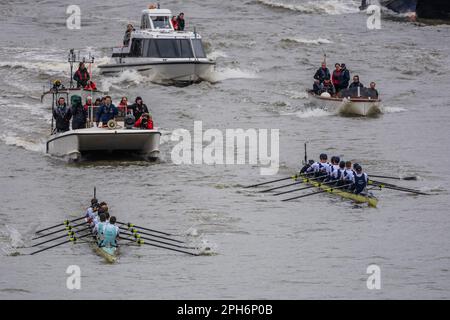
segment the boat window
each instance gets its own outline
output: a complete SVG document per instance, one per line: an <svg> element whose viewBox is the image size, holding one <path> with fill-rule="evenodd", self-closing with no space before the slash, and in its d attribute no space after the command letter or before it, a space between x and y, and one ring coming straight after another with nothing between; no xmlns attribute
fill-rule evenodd
<svg viewBox="0 0 450 320"><path fill-rule="evenodd" d="M195 53L196 58L206 58L206 53L205 53L201 39L192 39L192 42Z"/></svg>
<svg viewBox="0 0 450 320"><path fill-rule="evenodd" d="M141 57L142 55L142 39L134 39L132 40L131 49L129 55L131 57Z"/></svg>
<svg viewBox="0 0 450 320"><path fill-rule="evenodd" d="M190 41L186 39L181 39L183 40L175 40L179 43L181 54L181 58L193 58L193 54L191 46Z"/></svg>
<svg viewBox="0 0 450 320"><path fill-rule="evenodd" d="M142 57L165 58L194 58L193 53L190 41L189 39L144 39L143 44ZM138 49L135 51L138 52ZM132 49L133 51L133 44Z"/></svg>
<svg viewBox="0 0 450 320"><path fill-rule="evenodd" d="M172 28L169 21L169 17L167 16L153 16L155 17L151 17L153 24L154 28L157 29L172 29Z"/></svg>

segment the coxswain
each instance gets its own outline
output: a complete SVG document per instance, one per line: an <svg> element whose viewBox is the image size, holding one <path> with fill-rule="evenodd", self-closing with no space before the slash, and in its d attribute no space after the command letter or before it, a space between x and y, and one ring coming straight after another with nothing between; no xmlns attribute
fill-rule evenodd
<svg viewBox="0 0 450 320"><path fill-rule="evenodd" d="M103 241L101 246L110 247L116 247L117 245L116 240L119 235L119 228L115 225L116 221L116 217L111 215L109 223L104 226L103 235Z"/></svg>
<svg viewBox="0 0 450 320"><path fill-rule="evenodd" d="M312 161L311 158L302 168L299 173L301 174L305 174L307 172L308 168L309 168L315 163L313 159Z"/></svg>
<svg viewBox="0 0 450 320"><path fill-rule="evenodd" d="M356 194L360 194L365 191L366 186L367 188L368 182L368 175L362 171L362 167L358 164L355 164L354 169L355 169L355 173L353 177L353 192Z"/></svg>
<svg viewBox="0 0 450 320"><path fill-rule="evenodd" d="M86 218L88 223L92 223L96 215L96 213L98 210L98 201L96 198L92 198L91 201L91 205L86 211Z"/></svg>

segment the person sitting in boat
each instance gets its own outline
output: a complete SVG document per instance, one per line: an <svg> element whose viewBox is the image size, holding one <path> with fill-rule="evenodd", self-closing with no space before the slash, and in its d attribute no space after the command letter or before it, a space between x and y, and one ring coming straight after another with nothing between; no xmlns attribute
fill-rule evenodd
<svg viewBox="0 0 450 320"><path fill-rule="evenodd" d="M104 229L107 223L105 214L99 209L98 212L98 216L99 222L95 225L93 233L96 234L97 238L97 241L99 245L99 247L103 240L103 235Z"/></svg>
<svg viewBox="0 0 450 320"><path fill-rule="evenodd" d="M319 68L316 72L314 76L314 79L319 80L321 84L322 83L326 80L328 79L329 81L330 77L330 72L328 68L326 67L326 63L324 62L322 62L321 68Z"/></svg>
<svg viewBox="0 0 450 320"><path fill-rule="evenodd" d="M315 80L313 86L313 91L316 95L320 95L323 91L323 87L322 83L318 80Z"/></svg>
<svg viewBox="0 0 450 320"><path fill-rule="evenodd" d="M339 63L336 63L335 66L335 70L333 71L332 78L332 82L336 92L337 94L340 90L341 86L341 67Z"/></svg>
<svg viewBox="0 0 450 320"><path fill-rule="evenodd" d="M344 177L343 175L344 184L352 183L354 174L354 172L352 169L352 162L350 161L346 161L345 164Z"/></svg>
<svg viewBox="0 0 450 320"><path fill-rule="evenodd" d="M124 37L123 41L123 45L127 47L129 45L131 38L131 33L136 30L135 29L132 24L128 24L127 27Z"/></svg>
<svg viewBox="0 0 450 320"><path fill-rule="evenodd" d="M336 156L332 156L331 159L331 165L330 165L328 181L334 181L338 180L337 173L337 172L339 169L340 157Z"/></svg>
<svg viewBox="0 0 450 320"><path fill-rule="evenodd" d="M340 90L348 88L350 80L350 73L348 69L347 70L346 65L345 63L341 63L341 69L340 86Z"/></svg>
<svg viewBox="0 0 450 320"><path fill-rule="evenodd" d="M330 96L334 96L335 92L335 89L330 79L325 79L323 83L322 93L326 92L330 94Z"/></svg>
<svg viewBox="0 0 450 320"><path fill-rule="evenodd" d="M67 107L64 97L60 97L58 100L56 105L53 110L53 116L56 122L56 132L65 132L70 130L70 121L72 117L72 113L70 108Z"/></svg>
<svg viewBox="0 0 450 320"><path fill-rule="evenodd" d="M111 120L115 119L115 118L118 114L118 110L116 106L111 102L111 97L106 95L104 104L100 106L98 110L96 119L97 127L99 126L99 122L102 122L103 127L107 126L108 121Z"/></svg>
<svg viewBox="0 0 450 320"><path fill-rule="evenodd" d="M300 171L300 174L304 174L307 173L308 168L310 168L315 162L315 161L311 159L307 161L309 162L305 164Z"/></svg>
<svg viewBox="0 0 450 320"><path fill-rule="evenodd" d="M345 167L346 162L344 161L340 161L338 167L338 169L334 171L333 172L332 176L335 181L336 179L336 184L337 186L341 186L344 185L344 181Z"/></svg>
<svg viewBox="0 0 450 320"><path fill-rule="evenodd" d="M87 84L84 88L84 90L91 91L95 91L97 90L96 83L90 80L89 81L88 79Z"/></svg>
<svg viewBox="0 0 450 320"><path fill-rule="evenodd" d="M357 76L356 74L353 78L353 82L351 83L349 87L350 89L353 88L364 88L364 85L360 82L358 74Z"/></svg>
<svg viewBox="0 0 450 320"><path fill-rule="evenodd" d="M90 207L86 210L86 216L85 214L88 223L90 224L93 223L98 211L99 207L98 199L94 198L92 198Z"/></svg>
<svg viewBox="0 0 450 320"><path fill-rule="evenodd" d="M327 161L328 159L327 154L323 153L319 155L319 162L316 162L309 167L306 172L309 173L314 173L315 176L318 177L320 176L324 178L325 176L329 174L330 170L330 165Z"/></svg>
<svg viewBox="0 0 450 320"><path fill-rule="evenodd" d="M355 173L353 177L353 185L352 189L355 194L360 194L364 192L368 184L368 175L362 171L362 167L358 164L355 164L354 167Z"/></svg>
<svg viewBox="0 0 450 320"><path fill-rule="evenodd" d="M119 116L125 116L128 108L128 102L127 97L123 96L120 101L120 102L117 106L119 112Z"/></svg>
<svg viewBox="0 0 450 320"><path fill-rule="evenodd" d="M184 31L185 27L184 13L182 11L178 16L177 20L177 24L178 28L177 30L182 31Z"/></svg>
<svg viewBox="0 0 450 320"><path fill-rule="evenodd" d="M376 84L375 82L371 82L370 84L370 88L368 88L368 91L371 97L373 97L371 96L375 97L377 100L379 96L378 90L376 88Z"/></svg>
<svg viewBox="0 0 450 320"><path fill-rule="evenodd" d="M151 115L148 113L144 113L135 123L134 127L142 129L153 129L153 121Z"/></svg>
<svg viewBox="0 0 450 320"><path fill-rule="evenodd" d="M130 109L132 109L135 119L139 119L143 113L149 113L149 111L146 105L147 104L144 104L142 99L141 97L137 97L134 104L130 106Z"/></svg>
<svg viewBox="0 0 450 320"><path fill-rule="evenodd" d="M178 29L178 24L177 17L175 16L173 16L171 20L173 28L177 31Z"/></svg>
<svg viewBox="0 0 450 320"><path fill-rule="evenodd" d="M103 247L117 247L117 245L116 241L119 236L119 227L115 225L116 221L116 217L115 216L111 216L109 220L109 223L105 224L103 228L103 236L102 243L98 246Z"/></svg>
<svg viewBox="0 0 450 320"><path fill-rule="evenodd" d="M72 117L72 128L73 130L86 128L87 117L88 115L87 111L82 104L82 99L79 95L75 95L71 97Z"/></svg>
<svg viewBox="0 0 450 320"><path fill-rule="evenodd" d="M73 78L77 83L77 88L83 88L87 86L89 79L90 81L90 76L88 71L84 63L82 62L80 62L78 70L75 73L73 77Z"/></svg>

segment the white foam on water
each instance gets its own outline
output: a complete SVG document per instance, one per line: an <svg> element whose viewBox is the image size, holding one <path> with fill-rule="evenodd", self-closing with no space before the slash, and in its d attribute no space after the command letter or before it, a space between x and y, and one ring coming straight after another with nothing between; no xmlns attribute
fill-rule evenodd
<svg viewBox="0 0 450 320"><path fill-rule="evenodd" d="M338 15L350 13L355 13L359 12L358 4L356 2L348 0L319 0L311 1L304 3L300 4L284 3L282 1L264 0L255 0L258 2L265 5L275 8L281 8L293 11L296 11L304 13L318 13L332 15Z"/></svg>
<svg viewBox="0 0 450 320"><path fill-rule="evenodd" d="M212 52L208 54L208 58L210 58L214 60L215 60L220 57L223 58L225 58L229 56L224 52L219 50L215 50L213 51Z"/></svg>
<svg viewBox="0 0 450 320"><path fill-rule="evenodd" d="M11 246L14 248L24 247L24 241L22 240L22 236L18 230L14 228L7 225L5 225L5 226L8 236L9 237Z"/></svg>
<svg viewBox="0 0 450 320"><path fill-rule="evenodd" d="M238 68L225 68L223 69L215 70L205 77L204 76L205 80L213 83L232 79L255 79L259 78L256 72L252 71L242 70Z"/></svg>
<svg viewBox="0 0 450 320"><path fill-rule="evenodd" d="M382 112L385 113L396 113L403 112L407 111L407 109L400 107L382 107Z"/></svg>
<svg viewBox="0 0 450 320"><path fill-rule="evenodd" d="M118 75L114 76L103 77L97 85L101 91L110 91L111 87L127 83L136 85L147 82L151 82L149 77L147 77L135 70L125 70L122 72L118 73Z"/></svg>
<svg viewBox="0 0 450 320"><path fill-rule="evenodd" d="M45 151L45 146L43 143L39 142L39 143L27 140L25 138L17 137L16 135L12 134L4 134L0 136L0 140L4 142L7 145L20 147L27 150L35 152L44 153Z"/></svg>
<svg viewBox="0 0 450 320"><path fill-rule="evenodd" d="M333 42L325 38L310 39L295 37L297 38L286 38L282 39L282 41L293 42L303 44L310 44L314 45L327 44L332 44Z"/></svg>
<svg viewBox="0 0 450 320"><path fill-rule="evenodd" d="M303 119L308 118L322 117L329 116L333 115L333 113L327 111L319 108L306 108L306 109L293 113L287 113L284 115L294 115L298 117Z"/></svg>

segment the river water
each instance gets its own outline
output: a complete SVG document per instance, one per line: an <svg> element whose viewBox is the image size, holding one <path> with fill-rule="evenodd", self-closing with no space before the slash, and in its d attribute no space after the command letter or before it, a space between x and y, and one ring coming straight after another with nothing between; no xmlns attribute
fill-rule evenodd
<svg viewBox="0 0 450 320"><path fill-rule="evenodd" d="M450 219L449 212L450 154L449 147L450 28L444 25L425 26L383 16L381 31L366 28L367 15L358 12L358 1L342 0L164 1L163 6L186 14L188 30L195 28L203 36L209 55L217 59L217 68L210 81L181 88L153 84L144 76L131 72L96 79L101 88L110 92L115 100L126 94L131 101L139 94L149 106L157 125L163 132L160 161L151 163L135 159L88 159L79 163L71 163L45 155L44 144L50 125L49 107L39 101L43 86L56 78L67 79L68 69L65 60L70 48L95 55L97 63L107 61L110 47L120 44L126 23L138 21L141 10L149 4L145 1L78 1L82 12L82 30L68 30L65 24L68 1L1 1L0 96L0 195L1 207L0 246L0 299L88 299L92 298L145 299L275 299L348 298L353 299L450 298ZM123 247L118 264L107 265L84 244L66 245L32 256L26 255L33 230L73 217L78 217L87 205L95 185L98 197L109 203L110 211L124 221L183 235L191 243L211 247L216 254L194 257L151 247ZM326 195L318 195L289 202L241 188L246 185L292 174L300 167L304 141L309 141L309 156L314 157L323 151L360 162L368 173L392 175L418 175L419 181L397 181L402 185L433 193L429 196L416 196L391 190L374 191L379 198L378 208L372 209ZM177 128L193 129L194 121L203 121L203 129L252 128L280 129L280 170L276 177L261 177L258 165L174 165L170 155L175 143L170 140L170 133ZM383 100L384 114L376 118L353 118L337 116L312 106L304 92L312 85L312 76L322 59L325 51L330 65L345 61L352 74L358 73L364 85L376 80ZM68 265L79 265L82 272L81 290L67 290ZM381 271L381 290L369 290L366 285L368 265L378 265Z"/></svg>

